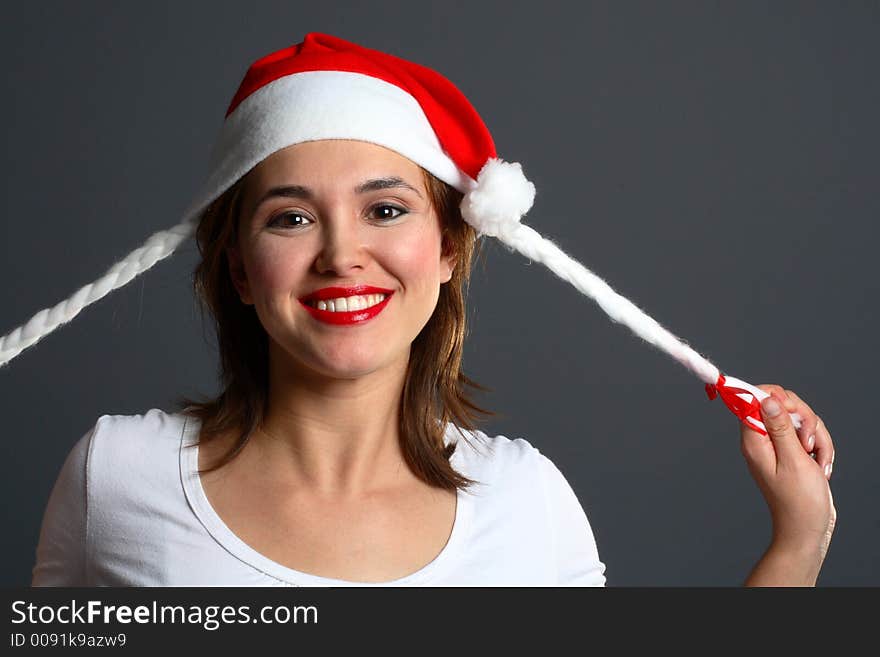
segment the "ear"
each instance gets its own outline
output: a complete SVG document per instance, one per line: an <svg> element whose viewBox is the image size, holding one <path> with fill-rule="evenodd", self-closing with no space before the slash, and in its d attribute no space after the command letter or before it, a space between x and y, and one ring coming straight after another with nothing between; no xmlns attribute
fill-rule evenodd
<svg viewBox="0 0 880 657"><path fill-rule="evenodd" d="M242 301L246 305L253 305L253 300L251 296L243 261L239 250L237 246L227 246L226 253L231 279Z"/></svg>
<svg viewBox="0 0 880 657"><path fill-rule="evenodd" d="M441 283L445 283L451 280L454 269L457 259L457 255L454 250L453 246L448 239L444 230L440 265Z"/></svg>

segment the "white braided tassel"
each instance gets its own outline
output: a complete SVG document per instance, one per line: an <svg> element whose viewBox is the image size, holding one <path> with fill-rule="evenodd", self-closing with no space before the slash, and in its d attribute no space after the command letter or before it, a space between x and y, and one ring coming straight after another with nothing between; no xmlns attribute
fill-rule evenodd
<svg viewBox="0 0 880 657"><path fill-rule="evenodd" d="M519 164L490 159L480 172L475 185L463 198L461 208L463 218L482 235L494 236L509 248L522 254L531 260L543 263L560 278L570 283L583 294L593 299L612 320L626 326L639 337L672 356L703 381L711 398L719 394L731 411L756 430L766 433L757 404L769 394L746 382L732 377L724 377L716 366L662 326L628 299L614 291L606 282L533 229L521 223L521 216L531 208L535 193L534 185L526 179ZM794 412L791 416L795 428L800 428L801 418Z"/></svg>
<svg viewBox="0 0 880 657"><path fill-rule="evenodd" d="M36 314L26 323L0 338L0 367L8 363L24 350L72 319L84 308L100 299L113 290L125 285L138 275L149 269L157 262L173 253L179 244L194 233L196 225L194 221L188 220L166 230L160 231L154 234L139 248L133 251L114 265L99 279L82 287L70 297L60 302L53 307L42 310Z"/></svg>

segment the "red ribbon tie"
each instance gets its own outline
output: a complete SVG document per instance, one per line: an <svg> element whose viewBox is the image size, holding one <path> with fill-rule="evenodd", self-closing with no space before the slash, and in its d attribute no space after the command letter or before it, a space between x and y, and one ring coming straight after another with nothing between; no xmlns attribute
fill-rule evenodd
<svg viewBox="0 0 880 657"><path fill-rule="evenodd" d="M727 385L726 380L723 374L719 374L718 381L714 384L706 384L705 387L708 398L712 400L719 396L730 411L738 417L752 429L767 435L767 433L745 419L750 417L759 422L763 423L760 411L760 402L751 392L742 388ZM746 393L751 401L747 401L738 395Z"/></svg>

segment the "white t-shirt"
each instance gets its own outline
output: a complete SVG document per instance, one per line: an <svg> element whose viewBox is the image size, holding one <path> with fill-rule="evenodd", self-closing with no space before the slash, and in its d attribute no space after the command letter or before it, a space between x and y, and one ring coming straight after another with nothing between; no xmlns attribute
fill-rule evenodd
<svg viewBox="0 0 880 657"><path fill-rule="evenodd" d="M446 545L430 563L405 577L381 583L362 583L324 577L288 568L262 555L236 536L209 504L197 472L198 448L182 449L198 439L199 420L153 408L143 415L104 415L75 445L65 462L51 494L43 520L33 573L33 586L514 586L605 585L605 565L600 561L590 523L573 490L556 466L526 440L491 437L480 431L470 432L475 448L460 438L452 424L448 424L445 441L459 437L451 463L458 472L481 483L466 491L459 491L454 525Z"/></svg>

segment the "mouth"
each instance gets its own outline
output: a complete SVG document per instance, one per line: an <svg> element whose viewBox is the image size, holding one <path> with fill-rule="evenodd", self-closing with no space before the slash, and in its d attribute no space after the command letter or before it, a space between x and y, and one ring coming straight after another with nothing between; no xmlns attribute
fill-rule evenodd
<svg viewBox="0 0 880 657"><path fill-rule="evenodd" d="M324 323L339 325L346 325L363 323L378 315L388 304L394 291L366 286L359 286L355 288L326 288L303 298L299 300L313 318Z"/></svg>

